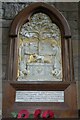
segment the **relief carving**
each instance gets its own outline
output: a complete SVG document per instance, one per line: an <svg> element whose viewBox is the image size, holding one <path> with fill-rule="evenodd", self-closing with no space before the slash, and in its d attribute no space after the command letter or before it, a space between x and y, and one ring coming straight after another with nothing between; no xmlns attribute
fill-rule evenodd
<svg viewBox="0 0 80 120"><path fill-rule="evenodd" d="M19 51L18 68L18 80L26 80L31 81L29 80L40 81L61 81L62 79L62 70L61 47L61 36L60 31L57 25L53 23L52 22L50 18L46 14L42 13L38 13L31 16L30 21L25 24L21 27L21 29L19 33L19 39L20 37L19 44ZM41 78L40 76L41 74Z"/></svg>

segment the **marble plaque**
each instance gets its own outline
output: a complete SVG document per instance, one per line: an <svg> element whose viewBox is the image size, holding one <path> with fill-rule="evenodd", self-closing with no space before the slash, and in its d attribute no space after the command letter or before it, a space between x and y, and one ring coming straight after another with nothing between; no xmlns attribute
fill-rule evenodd
<svg viewBox="0 0 80 120"><path fill-rule="evenodd" d="M16 91L16 95L15 102L64 102L64 91Z"/></svg>
<svg viewBox="0 0 80 120"><path fill-rule="evenodd" d="M19 32L19 38L18 55L18 68L17 75L18 81L62 81L63 76L62 75L62 64L61 47L61 33L59 27L54 23L52 21L49 16L43 13L36 13L30 17L30 21L25 23L21 28Z"/></svg>

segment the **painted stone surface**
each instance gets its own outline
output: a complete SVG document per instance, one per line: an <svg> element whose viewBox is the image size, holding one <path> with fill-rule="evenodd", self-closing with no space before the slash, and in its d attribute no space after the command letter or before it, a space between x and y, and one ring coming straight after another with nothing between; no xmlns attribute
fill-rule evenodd
<svg viewBox="0 0 80 120"><path fill-rule="evenodd" d="M54 81L61 81L62 79L62 70L61 47L61 36L60 31L57 25L53 23L52 22L50 18L46 14L42 13L39 13L32 15L29 21L30 22L25 23L21 28L19 34L19 47L18 51L19 55L18 64L18 76L17 76L19 81Z"/></svg>

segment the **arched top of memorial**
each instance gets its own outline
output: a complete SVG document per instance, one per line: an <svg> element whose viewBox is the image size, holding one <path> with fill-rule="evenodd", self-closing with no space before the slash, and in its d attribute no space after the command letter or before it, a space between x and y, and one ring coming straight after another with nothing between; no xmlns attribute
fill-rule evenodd
<svg viewBox="0 0 80 120"><path fill-rule="evenodd" d="M10 31L10 36L13 37L17 37L18 36L18 32L21 26L26 22L30 21L30 17L34 14L40 12L42 12L46 14L51 18L52 22L54 22L56 25L57 23L57 25L60 29L63 35L63 37L70 38L68 37L72 37L71 36L70 28L67 21L64 17L55 7L56 6L51 6L45 3L39 2L38 3L34 3L25 8L20 12L19 13L17 16L16 15L12 23Z"/></svg>

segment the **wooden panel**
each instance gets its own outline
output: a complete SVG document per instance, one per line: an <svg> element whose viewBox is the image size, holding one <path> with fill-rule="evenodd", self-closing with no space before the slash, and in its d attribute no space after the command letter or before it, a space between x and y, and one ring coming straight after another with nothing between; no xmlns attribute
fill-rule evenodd
<svg viewBox="0 0 80 120"><path fill-rule="evenodd" d="M76 84L72 83L74 84L72 84L66 89L65 90L65 102L68 106L69 104L70 109L74 109L72 110L77 109L77 97Z"/></svg>
<svg viewBox="0 0 80 120"><path fill-rule="evenodd" d="M50 90L65 90L70 84L70 82L25 82L17 81L13 81L15 82L10 82L11 85L17 90L47 90L45 91Z"/></svg>
<svg viewBox="0 0 80 120"><path fill-rule="evenodd" d="M2 116L3 116L7 117L10 113L11 110L14 103L15 97L15 90L6 80L4 84L4 89L5 89L3 93L3 94L2 98L3 96L2 102L3 100L2 105L3 106L2 109L3 109L2 112Z"/></svg>

